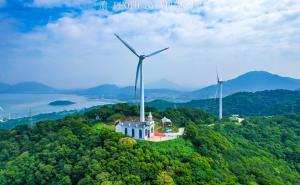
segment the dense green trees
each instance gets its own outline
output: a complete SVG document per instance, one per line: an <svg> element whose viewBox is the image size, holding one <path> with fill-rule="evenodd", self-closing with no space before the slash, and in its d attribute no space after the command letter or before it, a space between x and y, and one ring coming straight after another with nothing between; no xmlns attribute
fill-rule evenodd
<svg viewBox="0 0 300 185"><path fill-rule="evenodd" d="M241 126L229 123L218 127L206 125L216 122L216 118L200 110L192 109L170 109L163 111L151 110L156 120L166 116L172 119L176 125L186 127L185 137L166 142L154 143L143 141L136 141L121 134L108 127L94 127L96 115L101 116L101 122L109 123L114 122L111 117L130 117L134 119L138 114L137 107L124 104L119 104L112 106L105 106L86 113L82 116L70 116L60 120L39 122L35 127L19 126L14 129L0 131L0 184L6 185L41 184L80 184L85 185L138 184L156 185L165 184L290 184L300 184L299 163L300 152L299 147L300 114L274 117L259 117L247 118Z"/></svg>
<svg viewBox="0 0 300 185"><path fill-rule="evenodd" d="M299 167L299 148L300 136L299 138L300 115L289 115L287 116L281 116L264 118L260 117L252 118L246 121L244 125L240 126L233 124L223 126L221 130L217 132L210 128L192 123L187 125L185 138L191 140L198 152L204 156L210 157L221 166L226 168L237 177L237 181L242 184L249 184L253 183L264 184L296 184L300 183Z"/></svg>
<svg viewBox="0 0 300 185"><path fill-rule="evenodd" d="M282 159L288 162L291 168L295 169L300 172L299 166L300 162L300 137L299 139L300 131L300 114L292 114L290 115L279 116L269 117L253 117L248 119L242 127L232 126L225 127L224 132L232 138L242 137L253 144L259 147L263 148L272 154L278 159Z"/></svg>

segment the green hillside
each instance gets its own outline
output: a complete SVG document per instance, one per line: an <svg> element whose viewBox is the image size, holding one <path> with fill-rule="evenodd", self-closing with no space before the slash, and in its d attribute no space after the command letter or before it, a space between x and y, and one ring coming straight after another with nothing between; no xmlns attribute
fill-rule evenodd
<svg viewBox="0 0 300 185"><path fill-rule="evenodd" d="M223 114L226 115L238 114L243 115L273 115L289 113L300 112L300 91L278 90L272 90L270 91L262 91L253 93L249 92L244 92L238 93L228 96L223 99ZM174 103L161 100L152 101L148 103L148 105L160 109L179 107L199 108L215 115L218 113L218 99L207 99L203 100L195 100L185 103Z"/></svg>
<svg viewBox="0 0 300 185"><path fill-rule="evenodd" d="M277 184L300 184L300 140L299 136L300 124L300 114L269 117L255 117L244 120L241 126L234 123L225 123L215 126L207 126L216 122L216 117L197 109L191 109L183 108L160 111L152 109L153 116L156 120L164 116L171 118L176 126L186 126L184 137L172 141L157 143L153 143L145 141L137 141L115 132L111 126L116 119L134 118L138 115L137 107L124 104L119 104L111 106L104 106L85 113L84 115L70 116L60 120L39 122L36 126L31 127L25 126L19 126L13 129L0 131L0 184L7 185L22 184L68 184L93 185L99 184L103 185L114 184L155 184L159 185L172 184ZM95 121L95 115L101 115L101 123Z"/></svg>

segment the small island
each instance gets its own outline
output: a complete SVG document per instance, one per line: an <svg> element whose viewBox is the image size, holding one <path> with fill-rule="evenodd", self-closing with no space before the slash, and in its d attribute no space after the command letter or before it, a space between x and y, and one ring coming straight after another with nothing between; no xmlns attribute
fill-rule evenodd
<svg viewBox="0 0 300 185"><path fill-rule="evenodd" d="M51 102L50 101L49 105L54 106L63 106L72 105L76 103L71 101L65 100L59 100Z"/></svg>

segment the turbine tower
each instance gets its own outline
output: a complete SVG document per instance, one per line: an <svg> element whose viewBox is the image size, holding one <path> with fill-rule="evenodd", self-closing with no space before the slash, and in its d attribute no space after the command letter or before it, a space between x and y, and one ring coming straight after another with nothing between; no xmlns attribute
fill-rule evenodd
<svg viewBox="0 0 300 185"><path fill-rule="evenodd" d="M29 120L29 126L32 127L33 125L32 111L31 107L30 109L29 107L29 116L28 114Z"/></svg>
<svg viewBox="0 0 300 185"><path fill-rule="evenodd" d="M143 62L145 59L155 55L169 49L168 47L154 52L150 54L146 55L140 55L128 44L123 40L116 34L115 35L130 51L137 56L139 60L138 63L136 74L135 83L135 95L137 90L137 86L138 78L140 81L140 122L145 122L144 103L144 85L143 66Z"/></svg>
<svg viewBox="0 0 300 185"><path fill-rule="evenodd" d="M223 104L222 100L223 98L223 85L224 81L220 80L218 72L218 70L216 71L217 75L217 82L218 88L217 88L215 97L216 99L218 91L219 89L219 120L222 120L223 118L223 106L222 108Z"/></svg>

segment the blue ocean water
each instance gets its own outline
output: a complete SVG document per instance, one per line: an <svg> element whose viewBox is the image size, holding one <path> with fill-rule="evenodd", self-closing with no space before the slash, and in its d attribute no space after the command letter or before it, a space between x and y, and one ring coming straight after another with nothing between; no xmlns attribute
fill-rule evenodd
<svg viewBox="0 0 300 185"><path fill-rule="evenodd" d="M117 102L113 100L95 99L90 99L86 97L74 95L64 94L0 94L0 119L5 117L6 118L12 118L10 119L17 118L26 117L30 115L35 115L43 113L47 113L58 112L66 110L78 110L95 106L109 104ZM63 106L53 106L49 105L49 103L57 100L68 100L76 103L75 104Z"/></svg>

